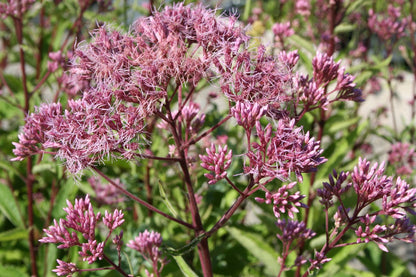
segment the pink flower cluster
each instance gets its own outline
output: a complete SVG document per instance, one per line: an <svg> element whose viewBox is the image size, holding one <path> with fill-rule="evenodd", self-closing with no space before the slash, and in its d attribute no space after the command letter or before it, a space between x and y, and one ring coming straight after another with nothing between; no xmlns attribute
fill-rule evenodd
<svg viewBox="0 0 416 277"><path fill-rule="evenodd" d="M162 238L159 232L150 231L146 230L130 241L126 245L142 254L144 258L154 262L160 260L161 254L160 247L162 243Z"/></svg>
<svg viewBox="0 0 416 277"><path fill-rule="evenodd" d="M230 112L233 117L237 120L237 124L243 127L247 131L245 132L251 133L252 128L255 126L256 122L260 120L260 118L264 115L267 110L267 106L262 106L256 102L255 103L247 102L237 102L235 106L231 108Z"/></svg>
<svg viewBox="0 0 416 277"><path fill-rule="evenodd" d="M66 166L70 172L75 173L102 160L110 155L120 154L125 158L131 158L133 152L137 151L140 144L139 136L143 131L143 112L141 106L127 106L121 103L112 101L111 91L97 90L94 95L85 94L81 100L68 100L68 107L64 111L60 104L43 104L32 114L27 117L23 131L19 136L19 143L14 143L16 148L12 151L17 156L14 160L22 160L27 156L44 153L48 147L56 149L55 156L65 161Z"/></svg>
<svg viewBox="0 0 416 277"><path fill-rule="evenodd" d="M178 123L182 124L185 128L186 131L186 135L190 136L198 133L205 121L205 114L201 113L199 113L200 111L200 105L194 102L190 101L187 105L183 106L181 110L176 112L171 113L176 117L177 117Z"/></svg>
<svg viewBox="0 0 416 277"><path fill-rule="evenodd" d="M339 203L338 211L334 216L336 228L343 226L347 228L355 228L355 233L358 237L356 243L360 243L374 241L382 251L388 251L384 244L394 239L409 241L413 241L416 228L408 219L407 213L416 215L416 188L412 188L403 180L398 178L394 181L392 177L384 176L384 164L378 165L376 162L373 166L366 160L360 158L358 164L352 172L343 173L337 174L335 171L333 175L329 177L330 183L325 183L323 188L316 191L327 210L337 202ZM343 197L352 187L356 196L356 204L353 210L347 207L343 201ZM396 221L392 224L388 225L374 225L376 218L381 216L390 217ZM373 205L377 200L381 200L381 207L375 210L374 209L377 205ZM360 212L365 211L365 216Z"/></svg>
<svg viewBox="0 0 416 277"><path fill-rule="evenodd" d="M405 33L408 22L407 18L401 19L401 7L396 7L391 4L388 5L387 13L381 14L377 13L372 9L370 9L369 14L368 25L370 29L380 37L384 41L390 41L405 36Z"/></svg>
<svg viewBox="0 0 416 277"><path fill-rule="evenodd" d="M76 200L74 205L67 200L67 207L63 209L67 214L65 219L60 219L58 223L55 219L53 224L48 229L44 229L46 236L39 240L41 243L52 243L59 244L57 248L69 248L75 246L81 247L79 254L83 260L91 264L98 259L101 260L104 254L104 249L105 243L112 232L124 223L124 215L121 210L116 210L112 213L105 212L103 218L100 213L95 213L93 209L88 195L83 199ZM77 271L76 266L62 261L58 261L59 265L55 271L59 275L65 275L70 276L73 272ZM101 242L96 241L95 231L101 218L103 223L109 231L106 241ZM78 234L81 234L85 242L82 242Z"/></svg>
<svg viewBox="0 0 416 277"><path fill-rule="evenodd" d="M284 48L284 43L285 39L293 35L295 32L291 27L291 23L289 22L285 22L283 23L275 23L272 28L272 30L275 36L275 39L277 43L282 45L282 48Z"/></svg>
<svg viewBox="0 0 416 277"><path fill-rule="evenodd" d="M314 171L318 165L323 163L327 160L321 156L323 150L320 147L320 143L309 136L309 133L304 134L301 127L296 128L294 119L290 121L282 119L277 122L276 130L273 131L273 127L270 123L266 127L262 127L259 121L256 122L256 133L258 137L258 142L252 142L249 150L247 154L249 164L244 166L244 172L253 174L256 183L266 184L276 178L283 181L288 180L292 172L295 173L299 182L303 179L301 173Z"/></svg>
<svg viewBox="0 0 416 277"><path fill-rule="evenodd" d="M363 101L361 90L356 88L353 76L345 73L345 68L340 66L340 61L336 62L330 57L327 54L318 52L312 61L313 73L313 78L303 75L297 75L294 79L294 85L295 89L299 94L299 98L308 110L318 107L325 109L327 108L329 104L335 101L342 101L349 100L359 102ZM326 88L331 82L336 82L334 88L330 90ZM331 99L328 97L332 94L336 94L336 96Z"/></svg>
<svg viewBox="0 0 416 277"><path fill-rule="evenodd" d="M65 83L73 95L82 93L79 99L69 101L65 108L58 104L43 104L27 117L25 125L14 148L15 160L22 160L30 155L51 153L63 161L71 173L77 173L110 157L128 159L140 157L141 145L146 144L144 128L146 119L160 116L167 125L166 116L159 111L174 96L178 97L179 106L171 121L179 121L185 129L187 138L196 134L205 121L204 115L196 116L200 108L190 98L201 78L218 81L225 96L235 105L230 112L246 130L253 127L263 114L278 119L296 116L296 111L291 111L300 101L304 101L304 113L309 109L328 106L327 94L337 91L338 95L335 100L360 100L360 91L354 87L353 79L329 57L320 54L313 60L314 74L312 79L293 76L292 70L299 58L296 52L282 52L277 58L267 54L264 46L259 47L257 53L248 50L248 38L233 16L223 20L200 5L196 6L179 4L154 13L151 17L141 18L134 23L131 34L124 34L104 26L93 32L91 43L81 42L75 50ZM279 146L276 138L262 136L265 130L259 125L256 129L259 136L267 140L259 144L250 145L251 150L248 154L251 166L245 170L259 176L285 179L294 171L300 178L300 172L308 172L324 161L319 156L318 143L307 135L303 137L298 129L277 132L284 142ZM334 91L327 93L321 88L334 79L338 81ZM56 53L50 55L55 63L62 58ZM167 94L172 88L172 84L177 84L172 96ZM266 161L261 161L256 152L262 152ZM185 87L190 88L182 103L182 92L185 97ZM51 69L56 69L56 64L51 64ZM287 124L290 128L294 129L294 124ZM293 132L294 138L286 137ZM294 153L285 153L290 148Z"/></svg>
<svg viewBox="0 0 416 277"><path fill-rule="evenodd" d="M221 89L228 99L234 102L255 102L262 106L272 103L277 104L283 102L288 102L291 98L285 93L289 86L291 75L287 68L279 62L272 56L267 54L264 46L259 46L258 50L256 54L248 50L244 50L239 52L234 51L229 45L223 49L223 60L217 59L213 61L218 71L220 78Z"/></svg>
<svg viewBox="0 0 416 277"><path fill-rule="evenodd" d="M297 15L298 14L302 16L307 17L310 15L311 11L311 7L310 0L297 0L295 6L295 10Z"/></svg>
<svg viewBox="0 0 416 277"><path fill-rule="evenodd" d="M94 190L96 194L95 197L96 202L103 205L115 205L124 201L126 199L125 198L121 192L115 186L108 184L106 184L102 183L100 179L96 177L90 177L88 180L89 183ZM125 186L121 183L120 179L115 179L114 182L120 186L123 187Z"/></svg>
<svg viewBox="0 0 416 277"><path fill-rule="evenodd" d="M35 1L36 0L7 0L6 2L2 3L0 3L0 16L3 20L4 19L8 16L19 17L26 12Z"/></svg>
<svg viewBox="0 0 416 277"><path fill-rule="evenodd" d="M65 86L71 90L71 95L83 93L79 100L70 100L65 109L59 104L43 104L27 117L25 126L14 149L15 160L22 160L31 155L46 153L47 148L54 148L53 154L64 161L70 172L76 173L109 157L119 157L130 159L140 155L140 145L146 142L142 139L144 119L153 115L166 99L171 82L183 85L195 85L204 77L211 78L211 67L230 49L236 51L249 40L233 16L224 20L216 16L214 11L208 10L201 5L197 6L178 4L172 7L168 7L150 17L138 19L133 25L131 34L124 34L104 26L93 32L91 43L81 42L74 52L69 71L65 78ZM198 129L203 123L205 118L192 119L196 106L189 105L180 109L176 117L190 124L191 128ZM52 54L51 70L56 69L57 55Z"/></svg>
<svg viewBox="0 0 416 277"><path fill-rule="evenodd" d="M291 189L298 183L295 182L289 183L291 184L284 185L277 190L277 192L272 193L268 191L265 192L265 199L256 197L255 200L260 203L273 204L273 211L275 216L279 219L281 214L287 212L290 218L294 219L294 213L298 213L299 211L297 207L301 207L306 208L307 206L299 201L306 197L298 191L294 194L290 194L289 191Z"/></svg>
<svg viewBox="0 0 416 277"><path fill-rule="evenodd" d="M228 148L227 145L218 147L218 151L213 143L210 148L206 148L207 155L199 155L202 162L200 166L214 173L214 174L209 173L203 174L209 179L208 184L214 184L220 180L225 178L227 173L226 170L230 167L231 163L232 153L232 149L227 153Z"/></svg>
<svg viewBox="0 0 416 277"><path fill-rule="evenodd" d="M290 253L296 249L297 245L302 244L307 240L312 238L317 234L310 229L306 228L306 223L302 222L291 220L278 219L276 226L278 227L279 231L276 236L283 244L282 249L282 257L278 258L279 263L283 266L282 270L286 270L288 269L285 265L285 261ZM308 261L304 256L298 255L294 263L297 267L304 264Z"/></svg>
<svg viewBox="0 0 416 277"><path fill-rule="evenodd" d="M416 153L414 148L411 148L410 144L398 142L398 143L393 144L389 153L388 161L396 170L397 174L402 175L411 175L416 167Z"/></svg>
<svg viewBox="0 0 416 277"><path fill-rule="evenodd" d="M276 224L279 229L280 229L280 233L277 234L278 239L285 243L288 243L298 239L303 239L303 240L312 238L317 234L311 230L307 228L304 222L293 221L289 220L279 219L278 220Z"/></svg>
<svg viewBox="0 0 416 277"><path fill-rule="evenodd" d="M55 272L58 276L61 276L72 277L73 274L79 271L79 270L74 263L68 263L61 260L57 259L58 265L55 269L51 271Z"/></svg>

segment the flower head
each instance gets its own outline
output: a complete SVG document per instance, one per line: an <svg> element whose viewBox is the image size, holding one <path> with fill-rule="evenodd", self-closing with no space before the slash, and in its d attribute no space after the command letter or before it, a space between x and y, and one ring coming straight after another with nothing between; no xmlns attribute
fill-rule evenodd
<svg viewBox="0 0 416 277"><path fill-rule="evenodd" d="M283 23L275 23L272 28L273 34L274 32L276 42L282 44L284 43L285 39L291 36L295 33L293 29L291 27L291 23L289 22L285 22Z"/></svg>
<svg viewBox="0 0 416 277"><path fill-rule="evenodd" d="M99 243L95 240L88 240L88 242L82 244L81 249L83 250L79 251L79 255L82 257L83 261L86 261L90 264L94 263L97 259L100 260L103 258L104 250L104 242Z"/></svg>
<svg viewBox="0 0 416 277"><path fill-rule="evenodd" d="M367 214L365 217L361 218L361 222L364 223L364 228L361 226L359 226L355 233L357 236L357 243L361 243L363 242L367 243L370 241L374 241L382 251L388 252L387 248L383 245L388 242L388 239L384 238L378 234L383 233L386 231L387 227L383 225L378 225L378 224L371 228L370 225L375 222L376 216L371 216L371 217Z"/></svg>
<svg viewBox="0 0 416 277"><path fill-rule="evenodd" d="M347 183L346 185L343 185L345 181L349 175L349 172L342 172L338 174L335 170L334 170L332 175L329 175L329 184L328 182L324 182L323 184L323 188L318 189L317 191L317 195L322 199L319 201L327 207L329 207L333 205L333 198L335 197L339 198L346 192L350 189L352 185L351 183Z"/></svg>
<svg viewBox="0 0 416 277"><path fill-rule="evenodd" d="M161 253L159 247L161 246L162 240L160 233L152 231L145 230L132 240L130 240L127 246L139 252L147 259L153 261L157 261L160 257Z"/></svg>
<svg viewBox="0 0 416 277"><path fill-rule="evenodd" d="M310 15L311 11L310 0L297 0L295 6L295 10L297 15L298 14L302 16L308 17Z"/></svg>
<svg viewBox="0 0 416 277"><path fill-rule="evenodd" d="M55 272L58 276L61 276L72 277L73 274L79 271L79 270L74 263L68 263L61 260L57 259L58 265L55 269L51 271Z"/></svg>
<svg viewBox="0 0 416 277"><path fill-rule="evenodd" d="M277 236L281 241L286 243L287 242L292 241L298 239L303 239L303 240L312 238L317 234L311 230L307 228L304 222L293 221L289 220L287 221L283 219L279 219L276 224L277 226L281 231L281 233L277 234Z"/></svg>
<svg viewBox="0 0 416 277"><path fill-rule="evenodd" d="M79 254L83 260L90 264L103 257L105 244L108 238L101 242L97 242L95 234L97 225L101 218L101 214L94 212L88 195L83 199L76 199L74 204L67 200L67 207L63 209L67 214L65 219L60 219L59 223L55 220L53 225L43 231L47 235L38 241L44 243L57 243L59 248L67 248L75 246L81 247ZM109 231L108 236L118 227L124 222L123 213L116 209L113 214L106 211L102 221ZM63 272L69 272L75 268L70 264L58 260L59 265L55 271L64 274ZM122 237L121 236L115 241L118 248ZM82 235L81 239L78 234Z"/></svg>
<svg viewBox="0 0 416 277"><path fill-rule="evenodd" d="M95 196L95 200L100 204L107 205L114 205L124 201L124 197L118 189L114 186L109 184L105 184L101 182L99 178L93 177L88 178L89 183L94 190L96 194ZM115 179L114 182L119 185L119 186L124 187L124 183L121 183L120 179Z"/></svg>
<svg viewBox="0 0 416 277"><path fill-rule="evenodd" d="M360 158L358 164L354 169L351 175L352 181L352 185L356 193L359 198L358 201L364 203L370 203L375 201L375 200L383 198L384 195L389 195L392 187L392 178L384 175L384 162L379 166L376 162L372 167L370 162L364 159Z"/></svg>
<svg viewBox="0 0 416 277"><path fill-rule="evenodd" d="M295 120L289 121L283 119L278 121L276 130L274 132L271 123L263 128L258 120L256 123L256 131L258 138L258 142L253 142L250 149L246 155L250 163L244 167L244 172L254 174L257 183L262 179L263 182L268 182L276 178L280 180L287 180L292 172L296 174L298 180L302 180L301 172L310 172L316 169L317 166L325 162L327 160L319 155L323 152L319 147L319 143L313 138L309 138L309 133L303 134L302 128L295 128Z"/></svg>
<svg viewBox="0 0 416 277"><path fill-rule="evenodd" d="M245 102L237 102L235 106L231 108L230 112L237 121L237 124L241 125L246 131L251 132L251 130L255 125L257 120L258 121L264 115L267 109L267 106L262 106L257 103Z"/></svg>
<svg viewBox="0 0 416 277"><path fill-rule="evenodd" d="M259 46L257 53L254 54L247 50L235 53L233 53L229 47L224 48L222 55L223 59L213 60L220 76L221 91L226 95L228 99L234 102L244 102L248 101L253 103L257 103L262 106L273 103L277 105L279 103L284 103L292 99L287 93L290 88L289 84L291 80L291 74L287 67L279 62L272 56L266 54L266 50L264 46Z"/></svg>
<svg viewBox="0 0 416 277"><path fill-rule="evenodd" d="M103 218L103 222L106 227L111 231L112 231L118 227L121 226L124 221L123 217L124 217L123 211L115 209L113 213L108 213L106 210Z"/></svg>
<svg viewBox="0 0 416 277"><path fill-rule="evenodd" d="M113 102L109 91L101 90L96 92L95 96L85 94L82 100L69 100L67 109L63 110L60 104L44 104L39 107L36 112L28 116L23 131L19 136L19 143L15 143L14 154L18 156L13 160L21 160L28 156L44 152L48 148L56 149L55 156L65 161L70 172L77 173L85 168L103 160L107 156L112 155L116 156L120 154L127 158L131 158L130 153L138 150L138 139L143 130L143 113L141 107L126 106L118 102Z"/></svg>
<svg viewBox="0 0 416 277"><path fill-rule="evenodd" d="M376 13L371 8L369 11L368 27L375 33L384 41L390 41L394 38L399 38L405 35L405 29L407 25L407 21L404 19L400 19L401 13L401 7L395 7L390 3L387 10L387 13L382 14Z"/></svg>
<svg viewBox="0 0 416 277"><path fill-rule="evenodd" d="M285 185L278 189L278 191L273 193L267 191L265 194L265 198L256 198L257 202L269 204L273 204L273 208L274 214L278 219L281 214L287 212L290 218L294 218L294 213L298 213L299 211L297 207L301 207L306 208L307 206L299 201L306 197L300 194L299 190L294 194L290 194L289 191L291 189L296 185L296 182L292 182L291 184Z"/></svg>
<svg viewBox="0 0 416 277"><path fill-rule="evenodd" d="M35 1L36 0L7 0L7 1L0 3L0 17L4 19L8 16L19 17L27 11Z"/></svg>
<svg viewBox="0 0 416 277"><path fill-rule="evenodd" d="M318 269L322 267L322 265L332 260L332 259L327 257L323 254L320 252L315 251L315 258L310 260L312 270L313 269Z"/></svg>
<svg viewBox="0 0 416 277"><path fill-rule="evenodd" d="M391 165L395 167L397 174L402 175L410 175L416 167L416 154L415 149L410 147L409 143L403 143L399 142L392 145L389 155L388 160Z"/></svg>
<svg viewBox="0 0 416 277"><path fill-rule="evenodd" d="M207 155L199 155L202 162L200 167L202 167L214 173L215 174L208 173L204 174L209 180L208 184L214 184L220 180L225 178L227 173L226 170L230 167L231 163L232 154L232 150L228 151L227 145L218 147L218 151L213 143L210 148L206 148Z"/></svg>
<svg viewBox="0 0 416 277"><path fill-rule="evenodd" d="M402 219L406 216L406 212L411 214L416 215L416 188L411 188L409 184L405 181L398 177L395 183L391 188L389 193L384 195L382 202L383 211L394 218L398 219Z"/></svg>

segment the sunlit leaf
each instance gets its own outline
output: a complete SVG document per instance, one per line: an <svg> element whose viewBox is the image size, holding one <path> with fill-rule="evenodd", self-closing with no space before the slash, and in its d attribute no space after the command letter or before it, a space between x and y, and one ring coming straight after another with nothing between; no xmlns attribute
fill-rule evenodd
<svg viewBox="0 0 416 277"><path fill-rule="evenodd" d="M185 277L198 277L198 276L189 266L181 256L173 256L182 273L183 273Z"/></svg>
<svg viewBox="0 0 416 277"><path fill-rule="evenodd" d="M19 209L11 191L10 188L5 185L0 183L0 210L7 218L15 226L23 229L25 226L23 219L20 213L19 214Z"/></svg>
<svg viewBox="0 0 416 277"><path fill-rule="evenodd" d="M252 233L245 232L237 228L233 227L226 227L227 231L243 246L265 266L265 273L272 276L277 276L280 267L277 260L278 259L278 255L275 249L274 249L267 243L264 240L260 235Z"/></svg>

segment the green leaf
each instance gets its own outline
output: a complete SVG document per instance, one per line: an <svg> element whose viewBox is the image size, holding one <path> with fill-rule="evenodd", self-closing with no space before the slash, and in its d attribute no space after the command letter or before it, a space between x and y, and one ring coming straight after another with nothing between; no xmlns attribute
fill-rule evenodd
<svg viewBox="0 0 416 277"><path fill-rule="evenodd" d="M354 31L357 27L354 24L342 23L339 25L335 27L334 33L337 34L346 33Z"/></svg>
<svg viewBox="0 0 416 277"><path fill-rule="evenodd" d="M334 250L330 251L328 257L333 259L325 265L324 267L325 273L322 272L318 275L321 277L329 277L338 276L337 274L345 271L344 268L348 263L352 259L356 257L360 251L367 246L364 244L357 245L344 247L337 249L337 253L332 256L331 255Z"/></svg>
<svg viewBox="0 0 416 277"><path fill-rule="evenodd" d="M6 160L7 161L2 160L4 161L0 161L0 168L4 170L10 174L11 173L16 174L20 179L24 181L24 177L22 176L18 170L18 167L13 165L11 162Z"/></svg>
<svg viewBox="0 0 416 277"><path fill-rule="evenodd" d="M247 21L250 15L251 9L252 11L251 7L252 5L251 0L246 0L245 2L245 6L244 10L243 17L242 16L243 21Z"/></svg>
<svg viewBox="0 0 416 277"><path fill-rule="evenodd" d="M360 9L364 8L363 6L371 5L372 1L373 0L353 0L355 1L350 1L350 3L347 8L346 13L347 14L349 14L356 11L360 11Z"/></svg>
<svg viewBox="0 0 416 277"><path fill-rule="evenodd" d="M57 164L51 163L42 163L35 165L33 168L33 173L35 174L40 173L44 171L55 173L56 165Z"/></svg>
<svg viewBox="0 0 416 277"><path fill-rule="evenodd" d="M16 228L11 230L5 231L0 233L0 242L5 241L16 241L29 238L28 237L28 229Z"/></svg>
<svg viewBox="0 0 416 277"><path fill-rule="evenodd" d="M19 214L19 209L11 191L10 188L3 184L0 184L0 211L6 216L8 220L14 224L14 226L19 227L22 229L26 228L25 227L23 219L20 213Z"/></svg>
<svg viewBox="0 0 416 277"><path fill-rule="evenodd" d="M308 73L311 73L313 70L312 62L310 58L308 56L308 54L307 54L302 51L298 50L299 59L301 60L301 65L305 67Z"/></svg>
<svg viewBox="0 0 416 277"><path fill-rule="evenodd" d="M164 189L164 185L162 184L160 180L159 181L159 191L163 201L167 207L174 217L177 217L178 215L177 211L176 210L171 203L168 198Z"/></svg>
<svg viewBox="0 0 416 277"><path fill-rule="evenodd" d="M303 181L300 183L298 183L299 189L302 195L307 195L309 194L310 186L310 181L311 181L309 173L304 173L302 174L303 178Z"/></svg>
<svg viewBox="0 0 416 277"><path fill-rule="evenodd" d="M375 64L372 66L370 66L370 70L377 71L382 71L380 70L384 69L390 64L393 57L393 55L389 55L386 59L382 60L379 60L376 56L372 56L372 60L373 58L375 60Z"/></svg>
<svg viewBox="0 0 416 277"><path fill-rule="evenodd" d="M47 244L47 256L46 258L44 272L51 272L53 268L56 264L57 254L58 251L56 245L52 244Z"/></svg>
<svg viewBox="0 0 416 277"><path fill-rule="evenodd" d="M4 266L0 264L0 277L24 277L29 275L20 269L14 267L10 267Z"/></svg>
<svg viewBox="0 0 416 277"><path fill-rule="evenodd" d="M123 253L125 257L128 264L131 276L134 276L134 273L132 264L130 259L128 255L123 251Z"/></svg>
<svg viewBox="0 0 416 277"><path fill-rule="evenodd" d="M267 275L276 276L279 271L279 265L277 261L278 255L274 249L264 242L264 238L257 234L246 232L234 227L227 227L226 229L231 235L235 239L263 264L265 265L265 272Z"/></svg>
<svg viewBox="0 0 416 277"><path fill-rule="evenodd" d="M21 79L17 77L12 75L5 74L3 75L5 80L5 81L10 89L15 93L18 92L23 91L22 79L21 81Z"/></svg>
<svg viewBox="0 0 416 277"><path fill-rule="evenodd" d="M189 266L181 256L173 256L182 273L187 277L198 277L198 276Z"/></svg>
<svg viewBox="0 0 416 277"><path fill-rule="evenodd" d="M295 34L288 38L290 42L301 49L304 49L314 55L316 53L316 49L315 48L311 42Z"/></svg>
<svg viewBox="0 0 416 277"><path fill-rule="evenodd" d="M310 247L313 249L318 249L322 248L326 241L326 234L322 234L310 240Z"/></svg>
<svg viewBox="0 0 416 277"><path fill-rule="evenodd" d="M406 270L406 265L398 263L395 263L394 266L393 270L390 274L391 277L398 277L403 276L403 274Z"/></svg>
<svg viewBox="0 0 416 277"><path fill-rule="evenodd" d="M69 183L65 183L67 184L63 184L62 188L59 191L56 198L54 208L52 211L52 214L53 218L57 219L62 217L65 215L65 211L63 211L63 208L66 207L66 200L70 200L72 203L74 199L72 199L76 192L77 192L78 188L77 186Z"/></svg>
<svg viewBox="0 0 416 277"><path fill-rule="evenodd" d="M317 176L316 180L327 179L328 175L332 173L333 169L340 170L339 166L344 159L347 155L352 145L349 145L348 141L345 137L341 139L336 141L331 144L331 145L327 147L323 154L328 160L328 161L320 166L317 172Z"/></svg>
<svg viewBox="0 0 416 277"><path fill-rule="evenodd" d="M328 131L330 133L335 133L342 130L346 130L349 127L357 123L361 119L358 117L353 117L353 118L341 120L334 122L329 126Z"/></svg>
<svg viewBox="0 0 416 277"><path fill-rule="evenodd" d="M356 77L354 81L358 86L362 86L365 83L373 76L374 76L374 73L371 71L365 70L367 71L360 72Z"/></svg>

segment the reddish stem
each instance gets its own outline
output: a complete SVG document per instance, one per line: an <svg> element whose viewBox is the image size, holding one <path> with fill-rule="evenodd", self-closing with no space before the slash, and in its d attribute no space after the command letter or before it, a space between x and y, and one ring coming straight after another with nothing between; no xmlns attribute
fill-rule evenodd
<svg viewBox="0 0 416 277"><path fill-rule="evenodd" d="M115 264L111 259L104 254L103 253L103 257L107 262L113 266L113 268L109 268L109 269L113 269L117 270L120 274L126 277L132 276L128 274L120 267L121 266Z"/></svg>
<svg viewBox="0 0 416 277"><path fill-rule="evenodd" d="M204 232L204 231L197 204L190 174L188 168L188 163L184 148L183 143L181 136L177 132L175 123L172 121L171 127L173 136L176 144L179 151L180 159L179 163L184 175L184 179L188 197L189 203L189 207L191 212L193 224L195 229L195 235L198 236ZM198 251L201 265L204 277L209 277L213 275L211 262L208 244L207 238L203 238L198 245ZM170 112L169 114L171 119Z"/></svg>
<svg viewBox="0 0 416 277"><path fill-rule="evenodd" d="M207 238L214 234L216 231L226 224L231 217L237 210L244 201L246 199L251 195L250 191L253 187L255 185L254 181L252 177L250 177L250 182L242 194L240 194L236 201L233 204L227 211L209 231L205 233L205 237Z"/></svg>
<svg viewBox="0 0 416 277"><path fill-rule="evenodd" d="M37 277L38 273L36 259L36 254L34 232L35 230L33 214L33 190L34 176L32 172L33 164L32 159L28 158L26 166L26 174L27 174L25 179L27 192L28 202L28 206L27 210L28 216L28 222L29 236L28 234L31 269L31 275ZM22 81L24 93L24 110L25 116L28 114L30 106L30 100L31 96L28 90L27 83L27 78L25 68L25 58L23 48L23 30L21 8L21 3L19 0L17 10L18 8L19 13L18 17L13 17L15 28L17 40L19 44L20 66L22 74Z"/></svg>

